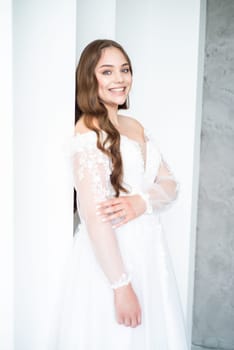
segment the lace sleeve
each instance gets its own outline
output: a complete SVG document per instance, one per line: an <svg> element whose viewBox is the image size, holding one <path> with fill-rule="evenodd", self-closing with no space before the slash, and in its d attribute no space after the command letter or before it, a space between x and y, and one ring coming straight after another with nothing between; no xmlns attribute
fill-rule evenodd
<svg viewBox="0 0 234 350"><path fill-rule="evenodd" d="M81 147L76 147L76 150L73 155L73 165L74 183L77 193L77 199L80 217L82 222L85 224L97 259L101 267L110 283L111 287L115 289L121 286L129 283L130 278L125 268L115 235L115 233L110 223L102 222L100 217L96 213L96 207L99 202L103 201L113 195L109 179L110 173L110 166L108 157L105 155L93 145L86 144Z"/></svg>

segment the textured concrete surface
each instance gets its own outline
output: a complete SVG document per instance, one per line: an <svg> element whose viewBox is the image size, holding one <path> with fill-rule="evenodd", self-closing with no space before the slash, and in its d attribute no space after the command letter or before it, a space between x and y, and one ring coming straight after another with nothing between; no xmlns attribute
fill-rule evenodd
<svg viewBox="0 0 234 350"><path fill-rule="evenodd" d="M193 350L208 349L223 349L234 350L234 0L209 0L207 8L207 23L205 65L201 147L200 181L198 211L197 242L195 280L194 319L193 317Z"/></svg>

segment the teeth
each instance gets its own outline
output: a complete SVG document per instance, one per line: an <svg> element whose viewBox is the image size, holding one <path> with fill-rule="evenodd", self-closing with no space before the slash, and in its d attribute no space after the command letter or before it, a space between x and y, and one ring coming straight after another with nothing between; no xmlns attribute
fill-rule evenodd
<svg viewBox="0 0 234 350"><path fill-rule="evenodd" d="M124 88L113 88L109 90L114 91L115 91L119 92L124 91Z"/></svg>

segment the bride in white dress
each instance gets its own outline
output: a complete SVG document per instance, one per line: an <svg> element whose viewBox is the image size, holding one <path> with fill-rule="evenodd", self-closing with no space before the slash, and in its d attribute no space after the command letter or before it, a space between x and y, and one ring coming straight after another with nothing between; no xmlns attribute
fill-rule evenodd
<svg viewBox="0 0 234 350"><path fill-rule="evenodd" d="M74 237L74 245L67 275L64 297L56 346L56 350L188 350L182 312L170 258L160 220L161 213L177 198L178 184L164 160L152 136L136 120L118 114L118 109L126 108L132 81L132 67L128 56L120 45L111 40L96 40L88 45L82 53L77 71L77 109L79 116L72 141L72 159L75 188L77 192L77 206L81 222Z"/></svg>

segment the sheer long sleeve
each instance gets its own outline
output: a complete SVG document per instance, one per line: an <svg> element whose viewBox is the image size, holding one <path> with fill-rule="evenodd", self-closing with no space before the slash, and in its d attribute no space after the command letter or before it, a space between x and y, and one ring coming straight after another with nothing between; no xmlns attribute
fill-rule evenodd
<svg viewBox="0 0 234 350"><path fill-rule="evenodd" d="M150 214L154 211L161 212L169 208L177 198L179 190L179 184L176 179L170 168L163 158L158 148L157 149L157 154L158 160L159 166L158 164L157 174L152 183L147 185L144 191L140 193L140 194L146 203L146 213ZM157 166L157 160L156 162L156 168Z"/></svg>
<svg viewBox="0 0 234 350"><path fill-rule="evenodd" d="M149 203L153 210L161 211L166 209L177 199L178 193L179 185L169 167L166 162L162 158L159 168L155 181L148 189L147 192Z"/></svg>
<svg viewBox="0 0 234 350"><path fill-rule="evenodd" d="M74 183L77 193L77 201L80 218L82 223L85 225L93 247L95 255L112 288L117 288L120 286L128 283L130 278L124 265L115 235L115 233L110 223L106 222L102 222L101 218L96 213L98 203L107 199L113 196L112 189L110 185L110 166L109 159L101 151L97 149L95 144L87 144L77 148L73 155L73 165Z"/></svg>

